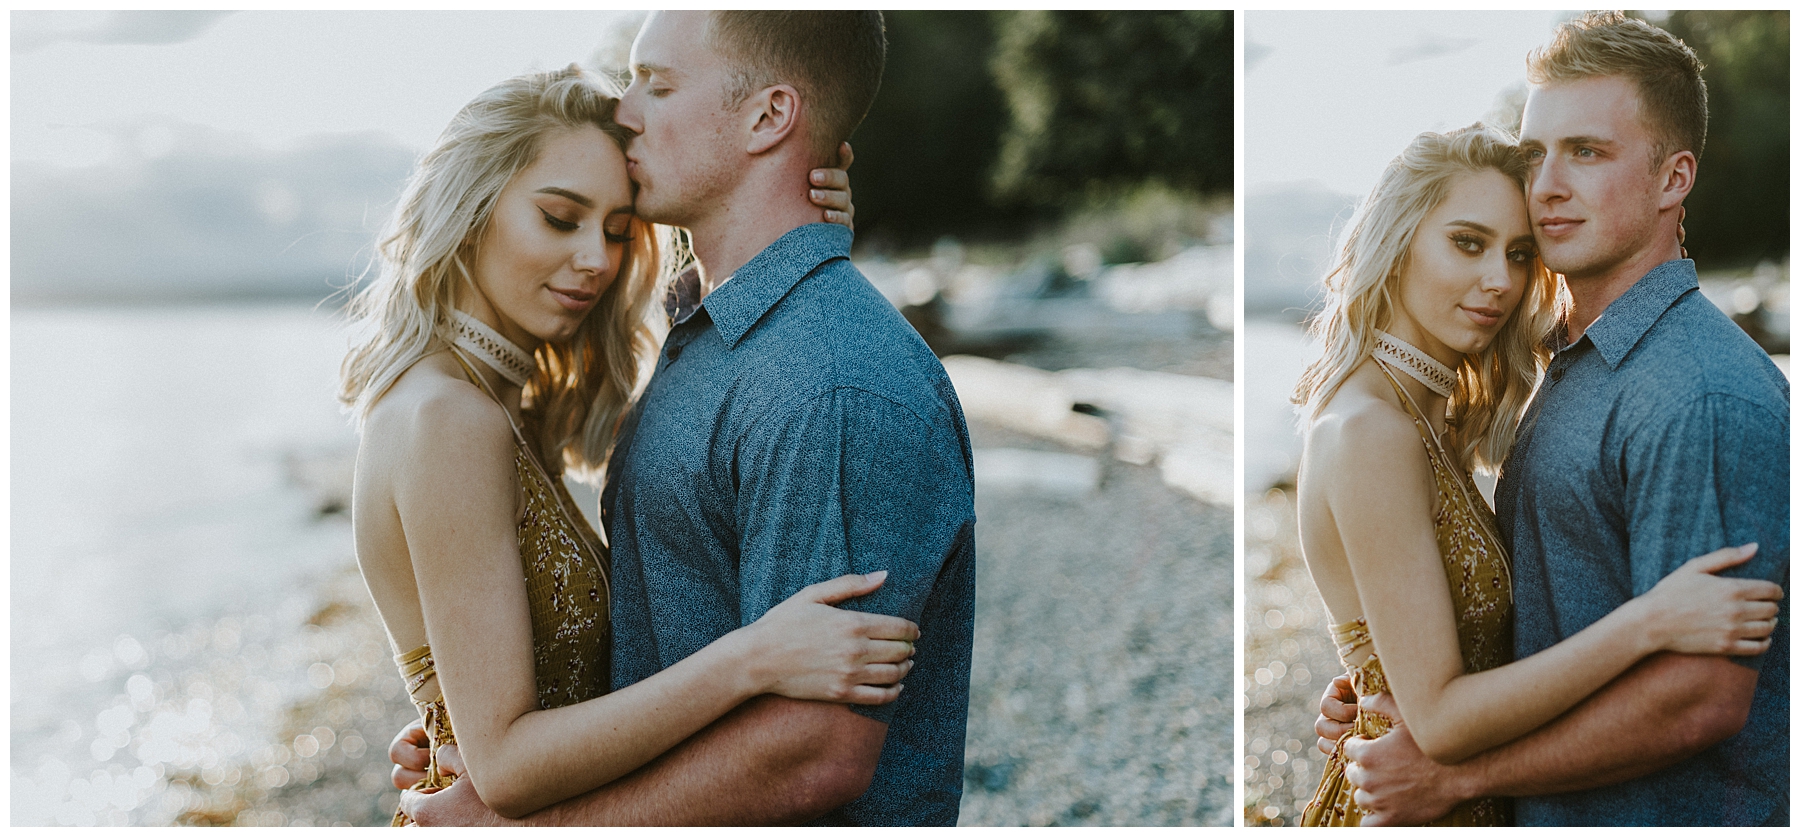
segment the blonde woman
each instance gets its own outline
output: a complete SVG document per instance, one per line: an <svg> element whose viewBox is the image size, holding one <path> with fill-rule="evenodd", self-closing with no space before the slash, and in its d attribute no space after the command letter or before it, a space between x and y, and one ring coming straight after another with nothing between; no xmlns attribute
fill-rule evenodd
<svg viewBox="0 0 1800 837"><path fill-rule="evenodd" d="M1723 578L1710 574L1748 560L1755 547L1729 548L1694 559L1648 592L1561 643L1523 660L1512 661L1512 600L1509 562L1490 510L1469 477L1470 468L1498 469L1547 356L1544 340L1555 320L1557 284L1538 258L1524 200L1527 167L1511 136L1479 125L1444 134L1423 133L1391 164L1349 225L1326 285L1327 303L1312 327L1325 352L1304 374L1295 395L1308 425L1297 487L1302 551L1333 622L1334 638L1358 696L1390 691L1420 749L1435 761L1455 762L1526 733L1558 716L1639 660L1655 652L1752 655L1768 648L1781 588L1769 582ZM1356 825L1363 818L1345 774L1341 740L1301 821L1307 825ZM1511 822L1505 799L1465 801L1437 825L1503 825ZM1364 709L1349 734L1376 737L1390 730L1392 720Z"/></svg>
<svg viewBox="0 0 1800 837"><path fill-rule="evenodd" d="M629 135L611 119L618 95L603 79L574 68L507 79L464 107L418 166L381 245L382 274L353 303L367 335L344 362L342 396L361 421L353 517L358 560L435 749L454 741L483 800L497 812L515 817L592 789L639 767L756 694L876 705L892 701L908 668L917 627L906 620L828 606L877 589L886 573L842 577L805 588L769 613L654 677L609 695L609 557L560 484L564 468L590 477L602 466L645 359L657 349L655 321L673 236L636 219L623 149ZM828 189L820 200L829 220L848 221L848 195ZM448 786L434 759L421 787Z"/></svg>

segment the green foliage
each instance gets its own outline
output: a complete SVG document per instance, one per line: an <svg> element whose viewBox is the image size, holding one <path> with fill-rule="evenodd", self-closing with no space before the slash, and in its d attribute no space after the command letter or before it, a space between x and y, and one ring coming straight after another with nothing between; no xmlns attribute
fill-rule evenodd
<svg viewBox="0 0 1800 837"><path fill-rule="evenodd" d="M869 115L853 137L858 159L852 171L859 236L865 245L911 247L951 234L959 238L1021 238L1038 224L1149 188L1171 189L1189 197L1229 190L1232 184L1232 20L1229 12L999 12L895 11L886 13L889 50L883 84Z"/></svg>
<svg viewBox="0 0 1800 837"><path fill-rule="evenodd" d="M993 18L986 12L893 11L885 13L889 50L881 89L867 117L852 139L857 158L852 170L859 238L899 246L917 245L947 234L963 237L1012 231L1030 216L995 203L988 194L987 183L1006 121L1004 99L987 68L994 38Z"/></svg>
<svg viewBox="0 0 1800 837"><path fill-rule="evenodd" d="M1763 259L1783 259L1789 246L1789 32L1787 11L1674 11L1660 25L1690 45L1705 63L1709 97L1709 130L1696 184L1686 203L1687 246L1693 258L1710 267L1752 264Z"/></svg>
<svg viewBox="0 0 1800 837"><path fill-rule="evenodd" d="M1005 95L1013 118L1003 138L994 184L1002 197L1034 204L1054 204L1107 188L1130 187L1152 180L1195 193L1231 189L1233 168L1233 25L1230 11L1017 11L999 15L1001 33L992 60L993 73Z"/></svg>

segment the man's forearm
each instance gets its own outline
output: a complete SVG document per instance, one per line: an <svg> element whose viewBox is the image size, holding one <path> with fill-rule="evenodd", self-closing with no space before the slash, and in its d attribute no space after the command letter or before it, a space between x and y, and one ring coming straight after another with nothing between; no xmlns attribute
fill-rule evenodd
<svg viewBox="0 0 1800 837"><path fill-rule="evenodd" d="M1754 692L1756 672L1721 657L1661 654L1647 658L1560 718L1525 737L1486 752L1454 767L1463 797L1547 795L1606 786L1643 776L1693 756L1742 728Z"/></svg>
<svg viewBox="0 0 1800 837"><path fill-rule="evenodd" d="M642 768L610 784L526 817L525 823L549 825L775 825L807 822L855 799L868 785L885 739L886 725L857 714L844 705L799 701L766 694L747 703Z"/></svg>

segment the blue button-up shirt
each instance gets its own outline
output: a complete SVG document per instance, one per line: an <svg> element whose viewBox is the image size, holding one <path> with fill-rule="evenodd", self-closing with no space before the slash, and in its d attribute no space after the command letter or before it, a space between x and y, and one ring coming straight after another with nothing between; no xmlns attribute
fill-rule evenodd
<svg viewBox="0 0 1800 837"><path fill-rule="evenodd" d="M1789 398L1787 381L1768 356L1699 292L1693 262L1681 259L1657 266L1608 307L1579 340L1557 352L1525 415L1496 490L1497 517L1515 562L1516 653L1522 659L1570 636L1655 584L1689 559L1729 545L1759 542L1756 558L1726 574L1786 582L1789 551ZM1594 790L1517 800L1519 825L1785 825L1788 805L1788 622L1785 602L1772 646L1763 656L1730 658L1760 671L1748 722L1742 731L1692 758L1636 780Z"/></svg>
<svg viewBox="0 0 1800 837"><path fill-rule="evenodd" d="M701 301L691 273L677 284L675 322L647 391L626 420L611 460L602 506L610 527L613 568L613 683L619 689L662 670L762 614L806 585L849 573L890 572L881 589L846 606L905 617L921 625L914 665L897 702L852 709L889 725L873 783L862 797L819 822L846 825L954 825L960 801L973 621L975 568L972 458L966 424L945 370L918 335L848 260L851 233L840 225L812 224L787 232Z"/></svg>

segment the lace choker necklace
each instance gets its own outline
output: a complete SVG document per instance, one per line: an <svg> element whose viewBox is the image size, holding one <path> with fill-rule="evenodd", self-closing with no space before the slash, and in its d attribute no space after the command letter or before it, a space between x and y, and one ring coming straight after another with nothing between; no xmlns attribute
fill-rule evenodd
<svg viewBox="0 0 1800 837"><path fill-rule="evenodd" d="M467 313L453 309L450 311L454 345L467 351L483 361L515 386L523 387L537 367L533 355L505 338L496 331Z"/></svg>
<svg viewBox="0 0 1800 837"><path fill-rule="evenodd" d="M1377 345L1373 353L1375 357L1421 383L1437 395L1447 398L1451 396L1458 380L1456 372L1450 367L1435 360L1408 343L1384 331L1378 331Z"/></svg>

